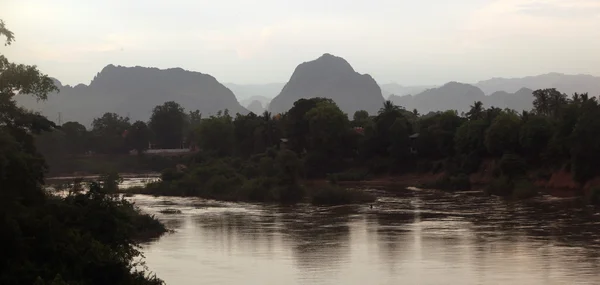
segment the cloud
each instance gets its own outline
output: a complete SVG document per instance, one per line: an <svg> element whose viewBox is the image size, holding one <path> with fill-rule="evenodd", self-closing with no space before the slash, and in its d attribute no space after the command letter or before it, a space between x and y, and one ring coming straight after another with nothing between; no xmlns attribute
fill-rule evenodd
<svg viewBox="0 0 600 285"><path fill-rule="evenodd" d="M474 46L482 46L473 43L478 42L495 41L503 39L514 39L541 38L550 39L569 38L576 34L588 33L597 35L600 24L600 1L596 0L497 0L474 12L465 22L463 26L463 33L464 41L470 42Z"/></svg>

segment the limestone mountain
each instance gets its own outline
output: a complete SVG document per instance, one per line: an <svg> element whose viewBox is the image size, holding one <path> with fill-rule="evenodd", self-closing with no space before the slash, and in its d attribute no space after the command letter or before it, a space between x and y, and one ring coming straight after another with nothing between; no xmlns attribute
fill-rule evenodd
<svg viewBox="0 0 600 285"><path fill-rule="evenodd" d="M429 86L406 86L395 83L388 83L386 84L380 84L383 96L387 98L391 95L403 96L404 95L412 95L420 93L428 89L438 87L433 85Z"/></svg>
<svg viewBox="0 0 600 285"><path fill-rule="evenodd" d="M380 87L370 75L357 73L345 59L329 54L324 54L316 60L305 62L297 66L290 79L286 84L280 94L272 100L269 106L269 110L273 113L280 113L288 111L293 105L294 102L302 98L308 98L321 97L333 99L342 110L351 116L356 110L365 110L372 114L376 113L381 107L384 101Z"/></svg>
<svg viewBox="0 0 600 285"><path fill-rule="evenodd" d="M248 104L246 108L251 112L252 112L257 115L261 115L265 110L267 108L263 107L263 106L260 101L256 100L255 100Z"/></svg>
<svg viewBox="0 0 600 285"><path fill-rule="evenodd" d="M261 97L268 98L269 102L273 98L279 94L285 84L283 83L252 84L243 84L227 83L223 84L230 89L236 95L237 99L241 102L252 98ZM265 103L261 101L262 104L265 105ZM246 105L242 103L242 105Z"/></svg>
<svg viewBox="0 0 600 285"><path fill-rule="evenodd" d="M432 88L415 95L397 96L393 95L389 97L394 103L409 110L417 109L421 113L426 113L434 111L456 110L459 112L467 112L472 104L476 101L481 101L487 109L489 107L508 108L513 109L519 112L523 110L530 110L532 107L533 97L531 89L523 88L514 93L503 92L503 91L496 92L487 97L482 90L473 85L455 82L450 82L438 88Z"/></svg>
<svg viewBox="0 0 600 285"><path fill-rule="evenodd" d="M241 105L247 107L255 101L258 101L261 105L263 109L267 109L267 108L269 104L272 99L272 96L271 98L263 96L254 96L244 99L238 99ZM278 92L281 91L280 89Z"/></svg>
<svg viewBox="0 0 600 285"><path fill-rule="evenodd" d="M570 96L576 93L589 93L590 96L600 96L600 77L589 75L572 75L557 73L542 74L544 75L531 76L520 78L494 78L476 83L475 86L479 87L485 94L490 94L497 91L503 91L511 93L516 92L522 88L526 88L534 90L549 88L555 88L561 92Z"/></svg>
<svg viewBox="0 0 600 285"><path fill-rule="evenodd" d="M129 116L133 120L148 120L154 107L168 101L174 101L182 105L187 111L198 110L205 116L217 113L220 110L228 109L231 115L239 112L244 114L249 112L238 103L234 94L227 88L210 75L184 70L180 68L164 69L141 67L128 67L108 65L99 72L89 85L79 84L74 87L64 86L57 81L60 92L49 95L47 101L38 102L29 96L18 96L17 101L24 107L38 111L54 120L60 115L62 121L77 121L87 125L91 124L93 119L99 117L106 112L114 112L123 116Z"/></svg>

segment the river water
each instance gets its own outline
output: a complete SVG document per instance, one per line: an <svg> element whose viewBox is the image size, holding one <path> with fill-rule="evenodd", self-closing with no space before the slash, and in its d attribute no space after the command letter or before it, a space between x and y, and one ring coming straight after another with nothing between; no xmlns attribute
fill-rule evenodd
<svg viewBox="0 0 600 285"><path fill-rule="evenodd" d="M579 201L544 197L524 202L508 202L471 192L450 194L437 191L411 189L399 189L392 192L377 192L381 197L374 205L346 206L329 208L304 205L291 207L210 201L201 199L140 196L131 197L142 210L154 214L175 232L143 245L148 268L170 285L223 284L357 284L528 284L600 284L600 218L597 209L581 206ZM182 214L164 215L158 212L165 208L180 209Z"/></svg>

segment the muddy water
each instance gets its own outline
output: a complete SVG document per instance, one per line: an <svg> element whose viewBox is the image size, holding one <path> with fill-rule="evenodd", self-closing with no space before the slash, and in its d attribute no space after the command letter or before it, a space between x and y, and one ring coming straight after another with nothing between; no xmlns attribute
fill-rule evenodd
<svg viewBox="0 0 600 285"><path fill-rule="evenodd" d="M330 208L319 208L306 205L289 207L217 202L198 199L137 196L132 198L144 210L156 215L176 232L144 245L144 250L148 267L169 284L181 285L196 284L430 284L600 284L600 217L595 209L581 206L577 201L543 197L532 201L512 203L467 192L450 194L434 191L404 189L390 194L379 192L382 196L373 206L349 206ZM182 214L164 215L157 212L166 208L180 209Z"/></svg>

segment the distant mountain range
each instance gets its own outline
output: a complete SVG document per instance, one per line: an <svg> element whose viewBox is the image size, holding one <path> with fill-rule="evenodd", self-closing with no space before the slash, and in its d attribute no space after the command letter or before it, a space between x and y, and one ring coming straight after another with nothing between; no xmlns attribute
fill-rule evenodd
<svg viewBox="0 0 600 285"><path fill-rule="evenodd" d="M62 121L77 121L90 126L93 119L99 117L106 112L114 112L123 116L128 116L133 120L148 120L154 107L168 101L174 101L180 104L188 111L199 110L204 116L216 113L220 110L228 109L231 114L240 113L244 114L249 112L240 105L232 91L220 83L212 76L196 72L187 71L180 68L166 69L139 67L128 67L108 65L93 79L89 86L81 84L74 87L63 86L59 81L55 81L61 92L49 94L47 101L38 102L30 96L17 96L17 101L23 106L38 111L56 121L59 115Z"/></svg>
<svg viewBox="0 0 600 285"><path fill-rule="evenodd" d="M452 109L465 112L474 101L482 101L486 107L492 106L514 109L518 111L532 109L532 89L555 88L566 94L587 93L591 96L600 96L600 77L588 75L569 75L554 73L518 78L494 78L473 84L452 82L439 86L405 86L394 83L378 85L369 74L358 74L345 59L326 53L317 59L298 65L286 84L280 83L245 85L228 83L223 85L210 75L184 70L180 68L164 69L141 67L128 67L109 65L102 69L89 85L80 84L73 87L56 82L61 92L49 94L47 101L38 102L30 96L18 95L16 100L24 107L38 111L55 121L78 121L87 125L106 112L114 112L135 120L148 120L154 107L167 101L175 101L189 111L198 109L205 117L227 108L231 114L253 112L260 115L265 109L275 113L285 112L300 98L324 97L333 99L343 111L351 115L357 110L365 110L374 115L383 104L384 97L409 110L417 109L421 113Z"/></svg>
<svg viewBox="0 0 600 285"><path fill-rule="evenodd" d="M382 105L384 101L380 87L370 75L366 74L360 74L354 70L350 64L344 59L330 54L324 54L316 60L305 62L297 66L289 80L279 94L271 102L268 109L273 113L281 113L287 111L292 107L294 102L302 98L308 98L321 97L333 99L337 104L341 110L351 115L358 110L366 110L371 113L377 111Z"/></svg>
<svg viewBox="0 0 600 285"><path fill-rule="evenodd" d="M256 84L246 84L224 83L224 85L230 89L236 96L239 101L245 106L244 100L251 100L246 102L249 103L255 100L259 100L264 106L266 102L263 102L260 98L268 98L267 101L269 101L280 93L285 84L286 83L278 83Z"/></svg>
<svg viewBox="0 0 600 285"><path fill-rule="evenodd" d="M432 111L455 110L462 112L468 111L473 102L480 101L484 104L484 108L492 106L502 108L509 108L517 111L528 110L532 108L533 97L531 89L523 88L514 93L510 93L502 91L496 92L487 97L482 90L472 85L454 82L450 82L438 88L432 88L413 96L411 95L399 96L391 95L389 99L398 105L410 110L416 109L421 113L427 113Z"/></svg>
<svg viewBox="0 0 600 285"><path fill-rule="evenodd" d="M591 96L600 96L600 78L589 75L568 75L556 73L550 73L542 75L508 79L498 78L482 81L472 85L461 83L451 82L437 88L428 89L413 96L397 96L393 95L388 98L393 102L410 110L416 109L422 113L452 109L462 112L467 111L474 101L481 101L485 107L496 107L513 109L519 111L532 109L533 98L532 94L533 90L548 88L554 88L570 96L575 93L587 93Z"/></svg>
<svg viewBox="0 0 600 285"><path fill-rule="evenodd" d="M533 90L549 88L555 88L561 92L570 95L576 92L581 93L587 92L591 96L600 96L600 77L588 75L570 75L558 73L549 73L544 75L531 76L520 78L494 78L473 84L478 87L486 94L490 94L497 91L503 91L513 93L522 88L528 88Z"/></svg>
<svg viewBox="0 0 600 285"><path fill-rule="evenodd" d="M401 96L406 95L412 95L420 93L428 89L437 87L433 85L429 86L405 86L395 83L390 83L386 84L380 84L382 91L383 97L387 98L391 95Z"/></svg>

